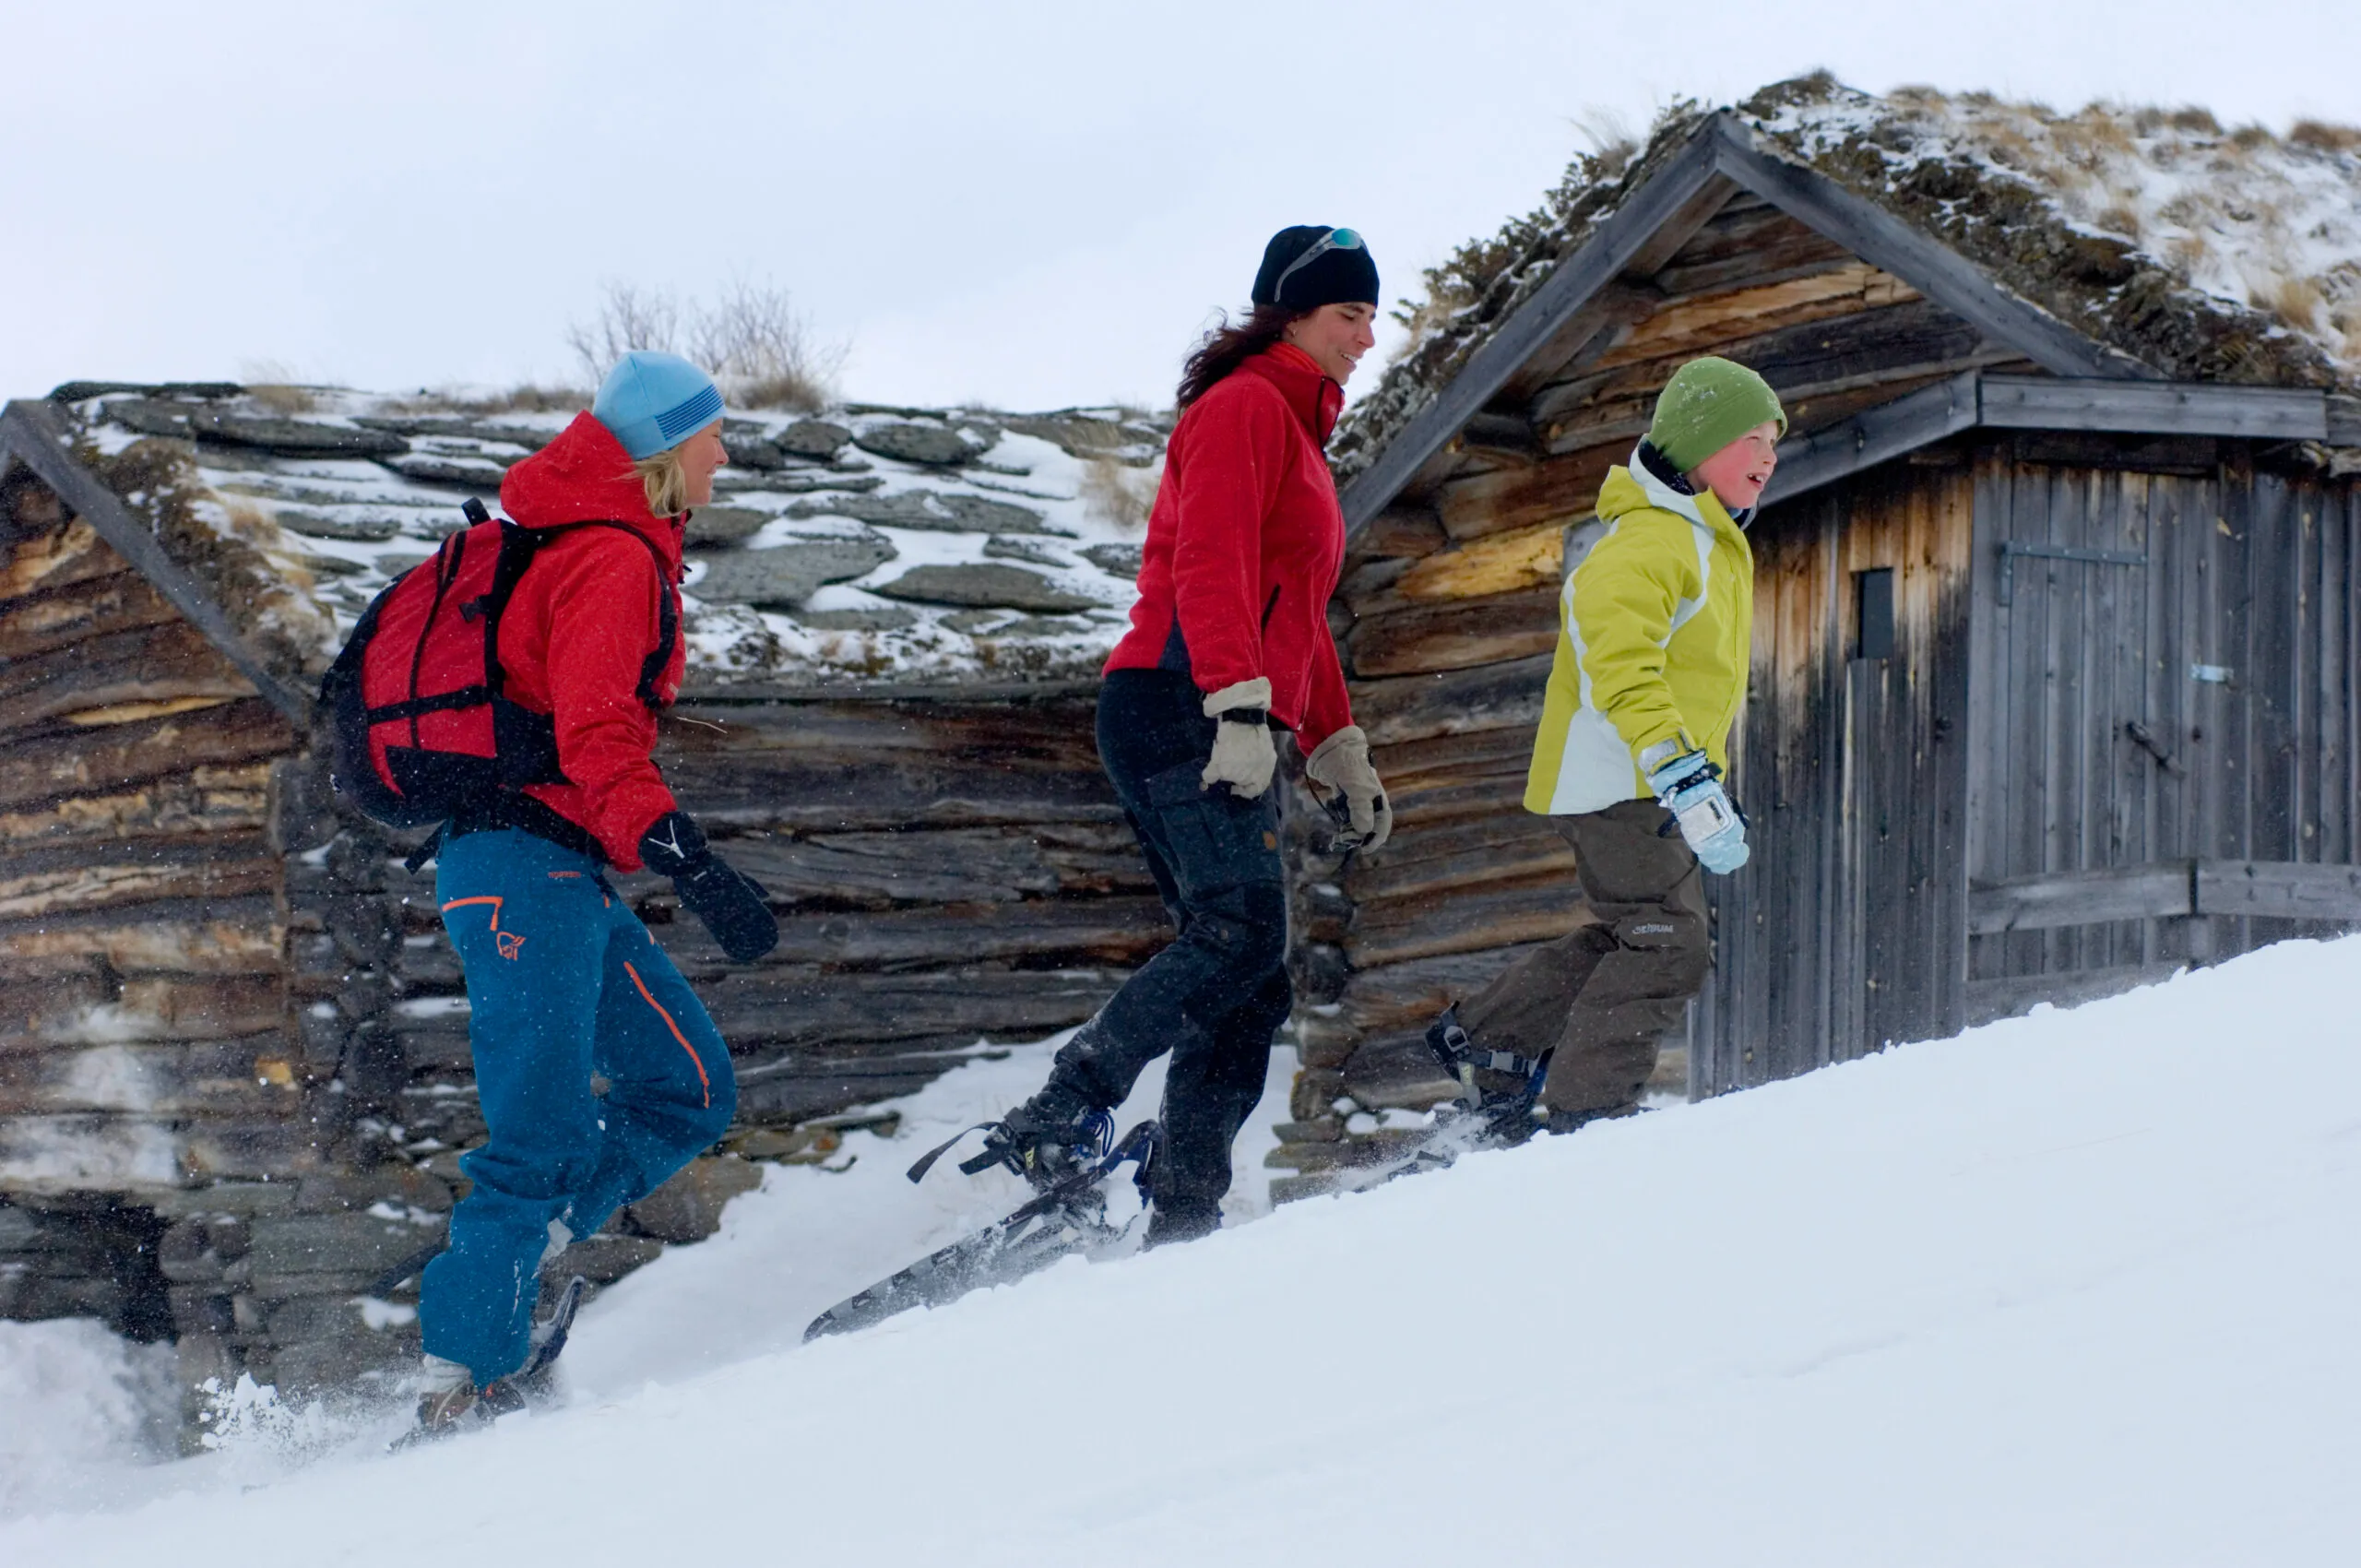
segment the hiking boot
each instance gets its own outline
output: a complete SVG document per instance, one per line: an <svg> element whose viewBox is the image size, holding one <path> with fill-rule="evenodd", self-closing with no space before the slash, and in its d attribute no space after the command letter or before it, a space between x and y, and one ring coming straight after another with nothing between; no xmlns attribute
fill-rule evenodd
<svg viewBox="0 0 2361 1568"><path fill-rule="evenodd" d="M1461 1102L1473 1111L1504 1109L1517 1102L1530 1103L1535 1086L1532 1063L1511 1053L1487 1051L1477 1046L1457 1019L1455 1003L1445 1010L1426 1030L1426 1043L1445 1075L1462 1087Z"/></svg>
<svg viewBox="0 0 2361 1568"><path fill-rule="evenodd" d="M1112 1124L1107 1112L1089 1104L1080 1094L1052 1079L1040 1092L1011 1111L987 1136L986 1148L1023 1176L1036 1191L1047 1191L1106 1154Z"/></svg>
<svg viewBox="0 0 2361 1568"><path fill-rule="evenodd" d="M1221 1226L1219 1204L1160 1199L1154 1201L1143 1243L1143 1251L1169 1243L1195 1241L1216 1231Z"/></svg>

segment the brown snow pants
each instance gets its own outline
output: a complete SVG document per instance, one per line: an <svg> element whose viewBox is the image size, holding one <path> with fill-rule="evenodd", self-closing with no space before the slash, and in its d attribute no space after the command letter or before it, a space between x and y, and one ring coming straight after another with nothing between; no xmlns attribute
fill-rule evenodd
<svg viewBox="0 0 2361 1568"><path fill-rule="evenodd" d="M1458 1007L1459 1021L1476 1046L1531 1055L1556 1046L1543 1098L1550 1111L1596 1115L1635 1106L1655 1067L1660 1036L1682 1024L1687 1002L1703 989L1711 956L1701 868L1682 837L1658 836L1669 814L1653 800L1634 800L1594 813L1548 819L1574 851L1581 891L1597 921L1519 958Z"/></svg>

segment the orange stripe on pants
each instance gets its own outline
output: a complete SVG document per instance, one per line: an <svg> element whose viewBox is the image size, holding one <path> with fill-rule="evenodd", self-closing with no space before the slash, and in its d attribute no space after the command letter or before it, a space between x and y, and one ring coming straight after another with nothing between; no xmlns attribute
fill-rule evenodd
<svg viewBox="0 0 2361 1568"><path fill-rule="evenodd" d="M441 905L441 912L445 914L457 908L474 905L490 905L493 909L489 930L495 932L499 931L499 917L504 899L503 896L477 896L452 900Z"/></svg>
<svg viewBox="0 0 2361 1568"><path fill-rule="evenodd" d="M696 1069L705 1096L704 1104L709 1108L711 1104L709 1078L699 1056L671 1016L652 995L636 969L628 960L623 965L643 998L664 1020L673 1036L691 1058Z"/></svg>

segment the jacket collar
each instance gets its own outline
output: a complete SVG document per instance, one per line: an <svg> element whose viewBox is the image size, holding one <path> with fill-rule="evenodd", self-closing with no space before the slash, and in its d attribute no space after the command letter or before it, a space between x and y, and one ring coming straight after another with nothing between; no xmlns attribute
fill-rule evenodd
<svg viewBox="0 0 2361 1568"><path fill-rule="evenodd" d="M1628 469L1652 506L1680 516L1701 526L1714 528L1717 517L1742 533L1754 516L1754 507L1732 515L1710 491L1701 496L1652 445L1643 440L1635 447Z"/></svg>
<svg viewBox="0 0 2361 1568"><path fill-rule="evenodd" d="M678 519L658 517L647 507L643 485L627 453L603 423L586 410L543 449L509 468L501 486L501 503L505 514L526 529L540 529L593 520L619 521L656 540L677 571L681 558L682 529Z"/></svg>
<svg viewBox="0 0 2361 1568"><path fill-rule="evenodd" d="M1323 373L1307 353L1284 340L1243 361L1239 369L1259 374L1277 388L1316 445L1324 446L1342 411L1345 398L1341 386Z"/></svg>

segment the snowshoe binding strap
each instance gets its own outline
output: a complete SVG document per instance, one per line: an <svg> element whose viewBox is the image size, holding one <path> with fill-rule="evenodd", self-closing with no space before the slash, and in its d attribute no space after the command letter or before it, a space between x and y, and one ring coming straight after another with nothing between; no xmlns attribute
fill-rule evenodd
<svg viewBox="0 0 2361 1568"><path fill-rule="evenodd" d="M936 1162L956 1144L970 1134L980 1131L988 1132L1004 1127L1004 1123L997 1121L989 1121L966 1127L922 1155L906 1172L908 1180L914 1183L920 1182ZM996 1154L979 1164L972 1161L963 1163L962 1170L972 1174L997 1161L1000 1157Z"/></svg>
<svg viewBox="0 0 2361 1568"><path fill-rule="evenodd" d="M1456 1018L1455 1007L1447 1009L1427 1035L1427 1043L1447 1075L1458 1080L1463 1069L1490 1071L1529 1078L1545 1066L1550 1052L1545 1051L1539 1058L1531 1058L1511 1051L1477 1049Z"/></svg>

